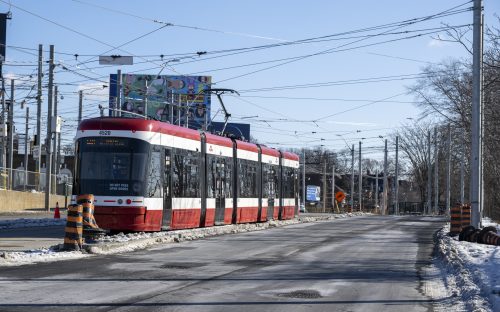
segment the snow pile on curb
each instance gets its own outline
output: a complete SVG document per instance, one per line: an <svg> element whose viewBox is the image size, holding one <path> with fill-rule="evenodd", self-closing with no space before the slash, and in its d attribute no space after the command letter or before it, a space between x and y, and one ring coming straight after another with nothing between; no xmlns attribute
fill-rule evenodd
<svg viewBox="0 0 500 312"><path fill-rule="evenodd" d="M32 218L34 219L28 218L19 218L21 219L4 220L0 221L0 230L7 229L16 228L33 227L56 226L63 225L67 223L65 218L60 219L46 218L38 218L40 219Z"/></svg>
<svg viewBox="0 0 500 312"><path fill-rule="evenodd" d="M438 259L442 265L441 268L445 274L445 283L448 287L453 295L460 296L468 311L500 311L500 247L467 242L463 241L458 241L458 237L452 237L448 236L449 228L449 224L437 233L437 244L436 248ZM497 224L488 224L487 222L485 226L496 226L499 228Z"/></svg>
<svg viewBox="0 0 500 312"><path fill-rule="evenodd" d="M301 216L295 219L280 221L275 220L263 223L254 223L220 226L161 232L148 232L132 233L126 234L122 233L97 239L95 243L85 244L82 251L78 251L68 252L62 251L62 244L46 249L33 250L24 252L8 252L0 253L0 266L10 266L21 265L40 262L48 262L87 257L97 254L113 254L138 250L162 244L177 243L184 241L194 240L214 236L264 230L269 228L286 226L293 224L325 221L356 216L367 215L366 213L354 213L330 215L309 216L305 217Z"/></svg>
<svg viewBox="0 0 500 312"><path fill-rule="evenodd" d="M66 252L59 252L59 246L51 246L53 247L34 250L18 252L6 252L0 253L0 266L15 266L36 263L45 262L49 262L65 260L75 259L92 256L78 251Z"/></svg>

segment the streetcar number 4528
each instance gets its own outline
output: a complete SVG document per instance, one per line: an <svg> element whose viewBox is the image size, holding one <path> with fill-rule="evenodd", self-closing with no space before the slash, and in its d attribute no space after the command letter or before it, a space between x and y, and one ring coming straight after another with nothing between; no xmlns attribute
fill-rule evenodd
<svg viewBox="0 0 500 312"><path fill-rule="evenodd" d="M99 135L107 136L111 135L111 131L109 130L100 130L99 133Z"/></svg>

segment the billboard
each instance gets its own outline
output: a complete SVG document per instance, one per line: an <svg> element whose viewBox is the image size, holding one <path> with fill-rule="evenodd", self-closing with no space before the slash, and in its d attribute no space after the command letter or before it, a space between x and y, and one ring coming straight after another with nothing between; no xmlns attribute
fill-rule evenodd
<svg viewBox="0 0 500 312"><path fill-rule="evenodd" d="M211 81L211 76L180 76L166 75L122 74L122 85L120 95L120 103L116 104L117 92L117 74L110 74L110 93L109 104L110 108L120 108L124 115L128 112L142 115L146 114L152 118L184 126L188 124L190 128L198 129L204 127L206 123L210 121L211 95L204 91L210 89ZM109 114L112 115L111 109Z"/></svg>

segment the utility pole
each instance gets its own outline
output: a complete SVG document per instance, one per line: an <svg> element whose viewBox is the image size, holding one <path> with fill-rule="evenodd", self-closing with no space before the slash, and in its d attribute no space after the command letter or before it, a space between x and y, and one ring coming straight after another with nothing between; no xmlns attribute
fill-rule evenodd
<svg viewBox="0 0 500 312"><path fill-rule="evenodd" d="M170 124L174 124L174 93L172 88L171 95L171 104L169 105L170 123Z"/></svg>
<svg viewBox="0 0 500 312"><path fill-rule="evenodd" d="M57 163L56 161L57 167L56 167L57 169L56 174L58 174L60 173L61 159L61 132L58 132L57 135L57 141L58 139L57 148Z"/></svg>
<svg viewBox="0 0 500 312"><path fill-rule="evenodd" d="M327 154L323 153L323 192L323 213L326 212L327 187L326 174L327 163L326 160L326 155Z"/></svg>
<svg viewBox="0 0 500 312"><path fill-rule="evenodd" d="M115 109L119 110L118 111L114 111L112 112L112 116L120 116L121 118L121 90L122 78L121 71L119 68L117 71L117 77L116 84L117 82L116 99L116 105Z"/></svg>
<svg viewBox="0 0 500 312"><path fill-rule="evenodd" d="M352 144L351 154L352 158L351 163L351 199L350 201L351 209L354 210L354 182L355 178L354 171L354 144Z"/></svg>
<svg viewBox="0 0 500 312"><path fill-rule="evenodd" d="M41 153L42 155L41 146L41 120L42 98L42 75L43 67L42 69L43 63L43 46L39 43L38 60L38 72L37 95L37 120L36 139L34 143L38 150L38 157L36 160L36 169L38 181L37 186L38 191L40 191L41 179L40 173L41 171Z"/></svg>
<svg viewBox="0 0 500 312"><path fill-rule="evenodd" d="M358 166L359 178L359 187L358 185L359 193L359 211L362 211L362 172L361 153L361 147L362 143L363 142L359 141L359 162Z"/></svg>
<svg viewBox="0 0 500 312"><path fill-rule="evenodd" d="M12 189L13 183L13 145L14 147L13 140L13 136L15 128L14 125L14 82L15 82L12 78L11 83L11 94L9 108L8 113L8 117L10 129L8 137L9 153L8 161L9 175L9 189Z"/></svg>
<svg viewBox="0 0 500 312"><path fill-rule="evenodd" d="M378 169L376 169L376 173L375 192L375 206L376 212L377 212L379 204L378 196L379 190L378 184L379 176Z"/></svg>
<svg viewBox="0 0 500 312"><path fill-rule="evenodd" d="M396 136L396 142L395 161L395 214L398 215L399 215L399 177L398 158L398 152L399 138L400 137Z"/></svg>
<svg viewBox="0 0 500 312"><path fill-rule="evenodd" d="M387 178L388 172L388 160L387 139L385 139L384 158L384 168L383 189L383 200L382 215L386 215L388 208L388 176Z"/></svg>
<svg viewBox="0 0 500 312"><path fill-rule="evenodd" d="M471 224L476 228L482 227L482 215L483 207L482 194L483 186L482 163L482 62L483 58L482 51L483 40L482 9L482 0L474 0L473 9L473 70L472 93L472 108L471 131L472 136L471 165L471 216L472 220Z"/></svg>
<svg viewBox="0 0 500 312"><path fill-rule="evenodd" d="M6 161L6 156L7 142L6 137L7 139L7 134L5 130L7 129L6 124L6 118L5 114L6 112L5 91L5 80L6 79L2 78L2 88L1 92L2 98L2 102L1 123L2 128L3 126L4 131L3 135L1 139L2 149L2 154L0 155L1 159L0 158L2 170L7 168Z"/></svg>
<svg viewBox="0 0 500 312"><path fill-rule="evenodd" d="M335 209L335 164L333 164L332 167L332 213Z"/></svg>
<svg viewBox="0 0 500 312"><path fill-rule="evenodd" d="M46 169L45 176L46 180L45 199L45 209L50 212L50 206L51 182L51 158L52 160L51 143L52 131L51 127L52 121L52 111L53 91L54 51L54 45L50 45L49 73L48 92L48 101L47 124L46 149Z"/></svg>
<svg viewBox="0 0 500 312"><path fill-rule="evenodd" d="M306 165L306 153L304 148L303 150L303 172L302 177L303 175L302 184L302 198L304 207L305 209L306 203Z"/></svg>
<svg viewBox="0 0 500 312"><path fill-rule="evenodd" d="M448 151L447 156L447 169L446 190L446 204L445 211L446 215L449 215L451 202L451 128L449 124L448 125L448 138L447 147Z"/></svg>
<svg viewBox="0 0 500 312"><path fill-rule="evenodd" d="M148 117L147 118L148 100L147 96L148 90L148 83L147 79L144 79L145 86L144 93L143 101L144 109L144 118L147 119ZM179 120L179 127L180 125L180 118Z"/></svg>
<svg viewBox="0 0 500 312"><path fill-rule="evenodd" d="M57 124L58 112L58 108L57 110L58 104L58 85L54 86L54 97L53 118L53 123L55 120ZM56 153L52 159L52 165L51 172L53 172L56 176L57 172L57 164L58 156ZM52 142L53 146L52 150L55 154L57 151L57 134L53 134ZM52 132L55 132L55 129L52 129Z"/></svg>
<svg viewBox="0 0 500 312"><path fill-rule="evenodd" d="M460 201L461 205L465 205L465 156L466 152L465 143L465 131L462 131L462 149L461 153L460 170Z"/></svg>
<svg viewBox="0 0 500 312"><path fill-rule="evenodd" d="M431 176L432 176L431 161L431 137L430 130L428 130L427 139L428 146L427 155L427 161L428 159L427 167L428 171L427 176L428 174L427 181L427 205L426 214L430 214L431 213L432 197Z"/></svg>
<svg viewBox="0 0 500 312"><path fill-rule="evenodd" d="M79 102L78 119L78 127L81 122L82 118L83 99L83 90L80 90L79 93Z"/></svg>
<svg viewBox="0 0 500 312"><path fill-rule="evenodd" d="M438 134L437 127L435 127L434 130L434 154L435 158L434 169L434 189L435 194L434 201L434 215L438 215L439 213L439 172L438 167L439 159L438 138Z"/></svg>
<svg viewBox="0 0 500 312"><path fill-rule="evenodd" d="M28 184L28 133L29 129L28 125L29 121L29 108L27 105L26 110L25 130L25 135L24 158L24 166L25 176L24 185L24 189L26 189L26 185Z"/></svg>

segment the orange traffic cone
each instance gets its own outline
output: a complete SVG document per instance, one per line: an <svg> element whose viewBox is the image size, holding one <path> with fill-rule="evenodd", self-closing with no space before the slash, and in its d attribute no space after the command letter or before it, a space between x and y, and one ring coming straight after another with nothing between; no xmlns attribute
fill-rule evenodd
<svg viewBox="0 0 500 312"><path fill-rule="evenodd" d="M54 212L54 219L60 219L60 213L59 206L58 202L56 202L56 206Z"/></svg>

